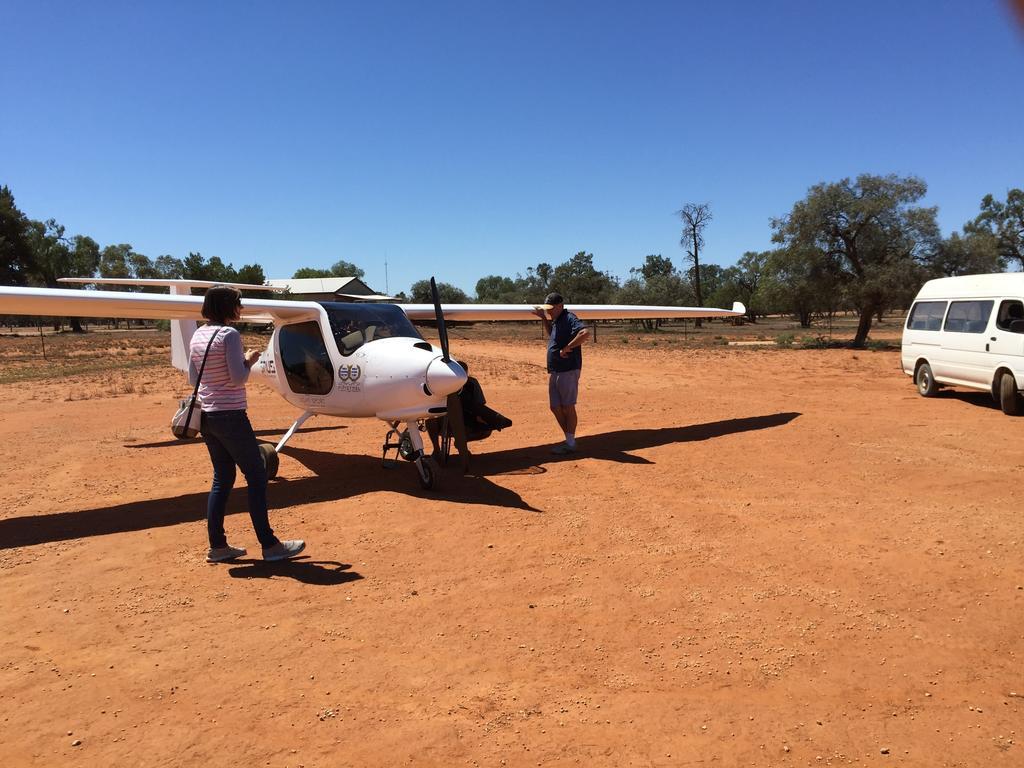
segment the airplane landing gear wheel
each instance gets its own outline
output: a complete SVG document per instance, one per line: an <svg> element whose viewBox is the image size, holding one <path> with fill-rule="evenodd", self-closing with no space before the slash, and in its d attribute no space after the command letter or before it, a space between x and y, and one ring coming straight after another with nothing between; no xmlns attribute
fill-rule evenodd
<svg viewBox="0 0 1024 768"><path fill-rule="evenodd" d="M1014 416L1020 415L1022 410L1021 403L1021 397L1018 392L1016 383L1012 374L1006 373L1000 378L1000 405L1004 414Z"/></svg>
<svg viewBox="0 0 1024 768"><path fill-rule="evenodd" d="M268 443L260 443L259 450L266 469L268 480L276 477L279 469L279 456L276 451L274 446Z"/></svg>
<svg viewBox="0 0 1024 768"><path fill-rule="evenodd" d="M438 482L440 471L436 462L431 457L423 457L414 462L416 466L421 487L426 490L431 490L436 488Z"/></svg>

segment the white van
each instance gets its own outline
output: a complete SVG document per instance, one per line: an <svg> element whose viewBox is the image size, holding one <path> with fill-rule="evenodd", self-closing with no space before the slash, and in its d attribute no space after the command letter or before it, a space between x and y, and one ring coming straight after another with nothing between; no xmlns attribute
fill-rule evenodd
<svg viewBox="0 0 1024 768"><path fill-rule="evenodd" d="M990 392L1005 414L1015 415L1024 412L1020 392L1024 384L1024 273L1001 273L935 279L926 283L919 292L908 315L902 338L902 366L905 373L912 376L920 394L926 397L933 396L943 385L955 385Z"/></svg>

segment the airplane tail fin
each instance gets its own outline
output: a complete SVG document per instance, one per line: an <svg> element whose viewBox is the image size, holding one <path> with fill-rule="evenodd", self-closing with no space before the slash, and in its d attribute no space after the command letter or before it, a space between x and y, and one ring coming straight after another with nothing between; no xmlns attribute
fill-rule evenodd
<svg viewBox="0 0 1024 768"><path fill-rule="evenodd" d="M746 310L745 305L741 302L733 302L732 311L738 314L746 314Z"/></svg>
<svg viewBox="0 0 1024 768"><path fill-rule="evenodd" d="M171 362L174 367L187 373L189 366L189 359L190 341L197 328L197 323L193 320L171 320Z"/></svg>

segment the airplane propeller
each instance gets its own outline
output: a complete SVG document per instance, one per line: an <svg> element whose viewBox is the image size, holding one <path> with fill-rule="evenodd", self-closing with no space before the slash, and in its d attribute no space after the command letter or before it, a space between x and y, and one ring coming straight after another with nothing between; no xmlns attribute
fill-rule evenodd
<svg viewBox="0 0 1024 768"><path fill-rule="evenodd" d="M442 350L442 360L448 364L451 360L449 352L449 344L446 326L438 291L434 277L431 277L430 282L432 297L434 305L440 345Z"/></svg>

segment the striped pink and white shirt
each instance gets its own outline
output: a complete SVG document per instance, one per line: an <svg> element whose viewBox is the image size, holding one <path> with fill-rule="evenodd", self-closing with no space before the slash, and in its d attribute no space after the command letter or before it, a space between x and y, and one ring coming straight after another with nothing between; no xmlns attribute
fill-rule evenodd
<svg viewBox="0 0 1024 768"><path fill-rule="evenodd" d="M237 410L245 410L247 406L245 384L249 375L249 369L246 365L241 337L238 331L232 327L208 324L197 329L191 340L190 351L189 380L194 385L211 337L217 336L210 347L198 392L203 412Z"/></svg>

